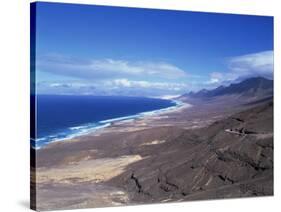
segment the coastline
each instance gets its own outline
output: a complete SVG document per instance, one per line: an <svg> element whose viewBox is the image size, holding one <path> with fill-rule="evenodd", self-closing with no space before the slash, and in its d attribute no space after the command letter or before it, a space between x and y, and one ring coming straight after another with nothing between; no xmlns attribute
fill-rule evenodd
<svg viewBox="0 0 281 212"><path fill-rule="evenodd" d="M229 197L250 196L256 191L262 192L267 188L265 195L270 195L272 191L272 169L270 161L272 157L272 125L272 105L263 105L253 110L253 106L241 106L233 108L237 102L232 98L226 102L234 101L230 108L225 107L225 102L213 104L213 102L192 102L193 108L188 103L170 110L163 111L156 115L147 115L137 119L129 120L118 120L110 126L88 134L59 142L51 143L37 151L37 162L32 172L37 188L38 209L44 210L49 208L58 209L67 209L124 205L130 205L138 203L169 202L215 198L217 194L221 197L227 193ZM255 134L242 136L224 131L232 126L233 129L239 128L241 124L255 132L266 131L266 135ZM230 167L228 160L224 161L218 158L230 158L228 149L236 155L245 154L249 156L234 160ZM239 190L245 181L254 186L254 190L247 193ZM253 122L253 117L263 110L262 117L259 113L259 122ZM261 167L250 161L263 160ZM261 148L266 157L260 158ZM217 153L210 148L210 144L217 149ZM186 184L186 179L195 179L190 183ZM212 168L219 167L215 170L206 168L205 164ZM267 123L265 128L257 123ZM236 169L239 168L241 175L237 175ZM154 200L145 193L153 194ZM229 180L224 179L225 170ZM243 153L239 150L243 146ZM140 183L141 189L136 185ZM252 176L257 176L252 180ZM180 189L175 189L175 185Z"/></svg>
<svg viewBox="0 0 281 212"><path fill-rule="evenodd" d="M67 142L74 139L77 139L83 136L106 133L108 131L112 131L109 129L115 126L121 127L121 126L126 124L138 121L145 122L149 119L160 118L166 115L166 116L172 113L176 113L180 112L185 109L193 106L188 103L179 100L169 99L171 101L176 104L175 105L165 108L158 109L153 111L141 112L134 115L125 116L111 119L103 120L98 122L99 124L95 123L84 125L71 127L70 130L78 130L76 132L69 134L62 138L57 138L49 141L43 145L33 146L31 144L32 148L37 150L39 149L48 148L48 146L61 142ZM39 141L44 138L36 139L35 144ZM51 138L56 136L46 136Z"/></svg>
<svg viewBox="0 0 281 212"><path fill-rule="evenodd" d="M167 122L174 126L172 115L179 117L184 113L190 109L192 105L180 101L174 106L154 111L141 113L137 118L122 120L113 120L110 126L68 139L52 142L45 146L37 150L37 163L35 168L32 173L38 187L37 198L41 204L37 207L43 210L49 208L67 208L71 209L79 207L71 202L73 197L78 198L84 197L86 201L82 200L80 205L84 208L91 207L101 207L131 204L130 196L128 192L122 188L108 184L109 181L124 173L129 166L133 164L147 159L147 156L139 153L134 153L134 148L154 149L157 145L166 143L168 137L177 135L183 131L176 126L171 128L166 126ZM140 139L133 136L143 136L145 137ZM57 189L52 189L55 183ZM146 136L146 132L153 133ZM171 123L166 120L171 118ZM62 202L66 204L61 205ZM80 191L78 194L77 189Z"/></svg>

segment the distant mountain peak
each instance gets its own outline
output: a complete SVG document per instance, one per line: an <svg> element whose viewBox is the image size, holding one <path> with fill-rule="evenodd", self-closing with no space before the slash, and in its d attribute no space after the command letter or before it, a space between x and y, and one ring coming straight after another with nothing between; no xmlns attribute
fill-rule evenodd
<svg viewBox="0 0 281 212"><path fill-rule="evenodd" d="M203 89L197 92L190 92L187 94L183 95L183 97L200 98L208 98L220 96L225 95L230 95L235 94L243 96L256 97L268 96L273 94L273 80L268 79L258 76L260 77L256 77L248 78L238 83L233 83L228 86L224 86L222 85L214 89L210 90Z"/></svg>

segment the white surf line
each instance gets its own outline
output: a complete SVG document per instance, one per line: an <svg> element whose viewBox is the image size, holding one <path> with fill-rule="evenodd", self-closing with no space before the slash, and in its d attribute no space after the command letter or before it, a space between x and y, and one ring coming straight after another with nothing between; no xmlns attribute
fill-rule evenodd
<svg viewBox="0 0 281 212"><path fill-rule="evenodd" d="M84 125L72 127L69 129L84 129L79 132L74 133L70 134L63 138L56 138L46 143L41 146L35 146L36 149L40 149L47 146L52 143L62 142L68 140L87 135L94 133L107 128L111 126L115 123L120 123L126 121L133 121L139 119L153 116L157 115L161 115L174 112L178 112L177 111L185 108L192 107L192 105L181 101L179 100L174 100L170 99L175 105L165 108L155 110L151 111L138 113L134 115L132 115L121 117L110 119L104 120L97 122L103 124L96 126L87 128L87 125ZM40 138L35 140L34 139L35 143L40 140L45 140L42 138Z"/></svg>

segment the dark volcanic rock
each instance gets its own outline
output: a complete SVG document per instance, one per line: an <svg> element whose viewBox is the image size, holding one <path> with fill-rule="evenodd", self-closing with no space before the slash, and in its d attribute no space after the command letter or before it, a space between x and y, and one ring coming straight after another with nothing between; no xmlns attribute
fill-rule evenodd
<svg viewBox="0 0 281 212"><path fill-rule="evenodd" d="M158 144L148 153L146 149L139 150L138 154L145 156L144 159L130 165L124 173L112 179L108 183L126 190L129 193L131 201L141 203L165 201L191 200L256 196L273 195L273 104L270 102L242 112L220 121L215 122L208 127L195 130L188 130L184 131L178 136L164 143Z"/></svg>

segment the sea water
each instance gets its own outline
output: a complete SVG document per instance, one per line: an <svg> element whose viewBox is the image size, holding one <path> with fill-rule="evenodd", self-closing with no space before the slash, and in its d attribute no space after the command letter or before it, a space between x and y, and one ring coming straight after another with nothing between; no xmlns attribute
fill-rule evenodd
<svg viewBox="0 0 281 212"><path fill-rule="evenodd" d="M171 109L180 105L177 101L142 97L107 96L83 96L61 95L37 95L36 98L36 138L31 138L32 146L35 148L39 148L51 142L57 141L89 133L102 128L110 126L113 122L134 119L145 116L150 115Z"/></svg>

